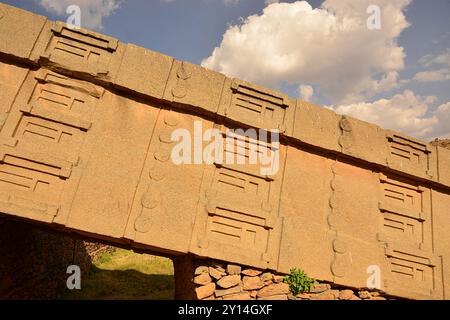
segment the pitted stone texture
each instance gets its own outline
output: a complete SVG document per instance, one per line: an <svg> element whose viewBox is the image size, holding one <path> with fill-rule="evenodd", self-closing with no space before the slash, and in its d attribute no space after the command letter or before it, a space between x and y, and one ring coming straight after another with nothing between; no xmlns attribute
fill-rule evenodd
<svg viewBox="0 0 450 320"><path fill-rule="evenodd" d="M450 202L450 150L334 112L239 79L231 79L219 73L142 48L84 29L71 30L67 25L0 3L2 15L0 22L0 212L9 218L33 221L67 232L89 235L118 245L176 256L191 254L224 262L208 272L212 282L227 286L240 285L244 276L260 277L265 286L259 290L283 285L281 279L270 278L262 273L288 274L292 268L300 266L313 277L343 288L366 288L369 266L377 266L384 277L379 289L389 295L413 299L450 299L450 246L448 209ZM209 129L218 129L222 138L229 129L278 130L282 138L263 141L264 132L252 138L247 130L239 139L245 147L225 151L236 158L250 159L255 145L259 148L256 156L272 152L279 161L268 165L276 171L269 175L261 165L217 162L205 164L200 150L210 146L203 135ZM188 164L176 164L172 152L179 144L171 139L173 132L183 133L190 142ZM408 282L401 277L398 269L410 270ZM320 297L339 296L336 292L322 291ZM241 272L236 266L227 271L227 264L242 265Z"/></svg>
<svg viewBox="0 0 450 320"><path fill-rule="evenodd" d="M260 277L252 277L244 276L243 279L243 289L248 290L254 290L261 289L265 285L263 281Z"/></svg>
<svg viewBox="0 0 450 320"><path fill-rule="evenodd" d="M202 273L194 278L194 283L197 284L201 285L205 285L212 282L212 278L206 273Z"/></svg>
<svg viewBox="0 0 450 320"><path fill-rule="evenodd" d="M20 58L29 58L38 37L47 19L45 17L33 14L30 12L1 3L0 4L0 52L10 54Z"/></svg>
<svg viewBox="0 0 450 320"><path fill-rule="evenodd" d="M287 295L289 292L289 288L288 284L284 283L277 283L279 284L274 284L270 286L265 287L259 291L257 296L260 298L263 298L278 295Z"/></svg>
<svg viewBox="0 0 450 320"><path fill-rule="evenodd" d="M199 287L194 290L196 290L197 298L201 300L209 297L213 295L216 287L215 283L210 283Z"/></svg>
<svg viewBox="0 0 450 320"><path fill-rule="evenodd" d="M217 281L218 286L226 289L234 286L240 283L241 280L239 275L227 275L229 276L224 276L224 277Z"/></svg>

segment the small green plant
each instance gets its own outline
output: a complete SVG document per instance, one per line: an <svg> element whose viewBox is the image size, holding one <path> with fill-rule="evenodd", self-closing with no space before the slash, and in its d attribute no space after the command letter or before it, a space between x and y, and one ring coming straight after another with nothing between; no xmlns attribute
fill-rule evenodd
<svg viewBox="0 0 450 320"><path fill-rule="evenodd" d="M315 279L312 278L307 275L303 270L295 268L292 268L289 275L285 276L284 281L284 282L288 284L291 292L295 296L301 293L309 291L314 287L315 283Z"/></svg>

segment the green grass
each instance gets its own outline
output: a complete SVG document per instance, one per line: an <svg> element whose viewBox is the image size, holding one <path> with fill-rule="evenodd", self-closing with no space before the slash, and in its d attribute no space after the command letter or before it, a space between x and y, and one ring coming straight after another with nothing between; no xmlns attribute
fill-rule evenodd
<svg viewBox="0 0 450 320"><path fill-rule="evenodd" d="M62 298L66 299L111 299L115 300L120 299L174 299L174 276L173 265L170 259L143 254L138 254L131 251L121 249L117 249L112 253L105 253L99 257L92 267L88 275L82 276L81 283L81 290L77 290L67 291Z"/></svg>

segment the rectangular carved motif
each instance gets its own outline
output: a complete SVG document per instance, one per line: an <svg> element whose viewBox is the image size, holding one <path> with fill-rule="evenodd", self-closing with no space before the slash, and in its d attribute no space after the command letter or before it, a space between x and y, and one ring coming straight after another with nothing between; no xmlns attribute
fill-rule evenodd
<svg viewBox="0 0 450 320"><path fill-rule="evenodd" d="M92 86L74 80L70 80L63 76L50 73L43 75L41 74L36 76L37 81L28 100L28 104L20 108L23 113L34 115L43 118L53 120L84 130L88 130L92 124L90 120L96 98L102 94L96 91Z"/></svg>
<svg viewBox="0 0 450 320"><path fill-rule="evenodd" d="M261 226L256 224L231 218L226 212L227 211L222 209L218 213L222 215L213 215L208 217L207 227L207 231L210 240L229 244L243 248L250 248L257 251L264 252L267 245L268 237L268 231Z"/></svg>
<svg viewBox="0 0 450 320"><path fill-rule="evenodd" d="M53 175L35 170L20 167L5 163L1 163L0 166L0 181L1 189L5 190L5 189L32 193L37 195L44 196L50 199L55 196L58 196L60 189L62 180Z"/></svg>
<svg viewBox="0 0 450 320"><path fill-rule="evenodd" d="M251 175L224 167L220 167L215 172L212 189L217 190L217 192L227 194L233 197L240 193L242 196L247 198L247 201L251 200L255 202L258 198L260 203L263 201L268 201L270 186L269 187L270 182L263 178L257 176Z"/></svg>
<svg viewBox="0 0 450 320"><path fill-rule="evenodd" d="M232 259L240 255L245 263L272 268L276 267L281 231L282 223L275 206L277 205L271 202L271 198L276 191L275 180L246 171L246 166L239 169L235 166L217 165L212 170L210 177L205 182L205 210L200 212L196 220L196 225L194 229L191 251L196 254L213 256L223 259Z"/></svg>
<svg viewBox="0 0 450 320"><path fill-rule="evenodd" d="M432 174L429 167L429 155L431 152L425 143L420 142L408 137L405 137L399 134L388 132L387 137L389 144L389 153L390 153L388 161L389 165L397 168L401 170L406 170L412 172L417 172L423 174Z"/></svg>
<svg viewBox="0 0 450 320"><path fill-rule="evenodd" d="M424 190L417 186L395 180L389 179L385 176L380 174L381 190L381 200L379 204L380 211L383 216L383 225L381 233L381 237L387 237L386 241L391 242L398 242L407 243L415 246L420 247L427 237L425 235L425 222L428 215L424 200Z"/></svg>
<svg viewBox="0 0 450 320"><path fill-rule="evenodd" d="M57 122L44 119L38 117L23 115L20 120L17 127L12 137L17 147L23 149L28 149L47 150L49 154L65 159L75 163L83 140L84 133L78 129Z"/></svg>
<svg viewBox="0 0 450 320"><path fill-rule="evenodd" d="M3 212L47 221L51 221L57 215L59 199L63 188L64 182L60 177L50 173L52 169L48 167L46 171L45 165L22 159L18 162L12 161L14 159L5 159L5 162L0 163L0 209Z"/></svg>
<svg viewBox="0 0 450 320"><path fill-rule="evenodd" d="M94 68L95 72L100 73L107 73L109 63L111 58L111 54L117 49L118 42L114 39L82 29L70 29L61 23L56 23L52 30L53 34L45 54L47 59L67 65L83 66L86 68Z"/></svg>
<svg viewBox="0 0 450 320"><path fill-rule="evenodd" d="M284 132L284 122L286 115L286 109L288 108L287 97L278 93L276 94L272 92L238 80L233 80L232 87L232 98L231 105L226 113L230 116L244 122L255 123L256 126L268 129L279 129Z"/></svg>
<svg viewBox="0 0 450 320"><path fill-rule="evenodd" d="M386 256L388 259L390 275L389 280L390 284L402 284L398 287L405 289L428 295L434 291L434 284L436 263L435 259L428 254L420 251L412 251L400 249L394 249L390 248L386 250Z"/></svg>

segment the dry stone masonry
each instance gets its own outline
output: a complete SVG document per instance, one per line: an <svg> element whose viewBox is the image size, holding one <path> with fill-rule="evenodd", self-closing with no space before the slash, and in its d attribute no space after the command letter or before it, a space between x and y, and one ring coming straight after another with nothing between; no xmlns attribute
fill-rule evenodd
<svg viewBox="0 0 450 320"><path fill-rule="evenodd" d="M295 296L290 292L289 285L284 282L284 275L275 273L269 270L263 270L222 262L207 260L194 260L192 265L196 265L192 276L192 281L195 285L195 294L194 298L202 300L383 300L392 299L392 297L387 297L382 293L376 290L357 290L335 286L333 283L317 282L311 290L307 292L300 293Z"/></svg>
<svg viewBox="0 0 450 320"><path fill-rule="evenodd" d="M53 299L60 298L67 291L66 282L68 276L66 272L69 265L75 265L79 266L83 277L89 273L92 262L96 260L101 252L111 251L111 247L78 239L68 235L17 221L11 221L0 218L0 299Z"/></svg>
<svg viewBox="0 0 450 320"><path fill-rule="evenodd" d="M121 246L178 257L189 254L268 271L265 276L230 265L198 273L196 280L198 297L222 296L239 286L238 296L275 297L285 295L285 285L275 281L274 275L289 273L290 268L298 267L321 282L355 289L354 293L326 289L327 295L358 296L368 285L369 270L377 270L381 292L389 296L416 299L450 299L450 150L388 130L237 79L231 79L219 73L84 29L71 29L67 25L0 3L0 211L5 218L40 223L65 232L74 232ZM220 164L175 165L170 157L174 143L170 138L174 129L184 128L192 134L195 121L201 121L203 129L215 128L223 132L228 128L278 129L281 133L279 152L280 167L276 175L261 175L258 165ZM262 148L271 148L270 144L244 138L246 145L255 144Z"/></svg>

